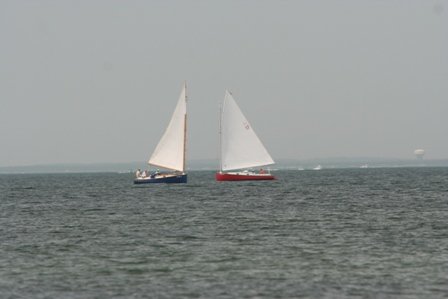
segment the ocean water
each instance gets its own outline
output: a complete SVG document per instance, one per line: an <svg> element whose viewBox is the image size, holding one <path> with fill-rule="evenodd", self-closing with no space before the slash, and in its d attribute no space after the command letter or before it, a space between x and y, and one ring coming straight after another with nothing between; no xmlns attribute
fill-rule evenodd
<svg viewBox="0 0 448 299"><path fill-rule="evenodd" d="M201 171L189 172L189 184L133 186L131 174L98 173L94 174L46 174L0 175L0 298L448 298L448 168L398 168L394 169L339 169L315 171L276 171L277 182L214 182L213 172Z"/></svg>

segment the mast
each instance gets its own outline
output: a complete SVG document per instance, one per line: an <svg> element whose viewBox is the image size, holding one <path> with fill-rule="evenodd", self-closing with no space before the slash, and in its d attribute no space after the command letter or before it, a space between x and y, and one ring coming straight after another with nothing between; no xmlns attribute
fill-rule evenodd
<svg viewBox="0 0 448 299"><path fill-rule="evenodd" d="M186 166L186 145L187 139L186 141L187 127L187 111L185 111L184 122L184 144L183 149L184 147L183 156L183 171L185 174ZM185 103L187 103L187 90L186 81L184 81L185 96L184 101L185 99Z"/></svg>
<svg viewBox="0 0 448 299"><path fill-rule="evenodd" d="M219 171L222 172L222 126L222 119L223 103L221 103L219 110Z"/></svg>

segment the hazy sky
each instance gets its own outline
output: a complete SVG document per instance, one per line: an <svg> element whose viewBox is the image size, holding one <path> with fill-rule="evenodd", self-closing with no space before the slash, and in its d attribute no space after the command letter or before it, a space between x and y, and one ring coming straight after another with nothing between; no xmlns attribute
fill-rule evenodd
<svg viewBox="0 0 448 299"><path fill-rule="evenodd" d="M226 89L230 90L273 158L376 157L413 158L413 149L424 148L428 158L448 158L448 0L422 0L262 1L258 0L220 1L109 1L40 1L0 0L0 166L57 163L147 161L166 127L179 95L183 81L187 80L189 99L189 134L188 155L190 159L218 158L218 108Z"/></svg>

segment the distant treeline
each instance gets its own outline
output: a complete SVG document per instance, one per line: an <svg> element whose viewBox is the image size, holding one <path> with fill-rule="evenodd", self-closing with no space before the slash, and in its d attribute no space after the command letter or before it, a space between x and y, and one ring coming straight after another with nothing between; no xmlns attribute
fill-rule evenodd
<svg viewBox="0 0 448 299"><path fill-rule="evenodd" d="M273 170L278 169L311 169L319 165L324 169L334 168L387 167L448 167L448 159L433 160L401 159L363 158L327 158L325 159L311 159L305 160L283 159L277 159L275 165L268 167ZM103 163L81 164L57 164L17 166L0 167L0 173L6 174L9 173L45 173L88 172L117 172L121 173L128 172L133 172L137 169L149 169L149 165L137 162L130 162L128 163ZM216 170L218 167L218 161L211 159L205 160L189 160L187 166L188 170Z"/></svg>

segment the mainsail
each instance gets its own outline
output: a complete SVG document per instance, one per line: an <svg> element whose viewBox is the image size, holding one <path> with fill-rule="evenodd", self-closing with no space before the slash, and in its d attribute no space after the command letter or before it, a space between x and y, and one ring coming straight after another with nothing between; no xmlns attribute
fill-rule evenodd
<svg viewBox="0 0 448 299"><path fill-rule="evenodd" d="M187 116L186 107L186 84L184 83L179 99L167 128L148 162L150 165L184 172L185 170L186 135L186 120Z"/></svg>
<svg viewBox="0 0 448 299"><path fill-rule="evenodd" d="M245 117L236 103L231 93L226 90L225 98L222 105L221 116L221 170L224 171L268 165L275 163Z"/></svg>

